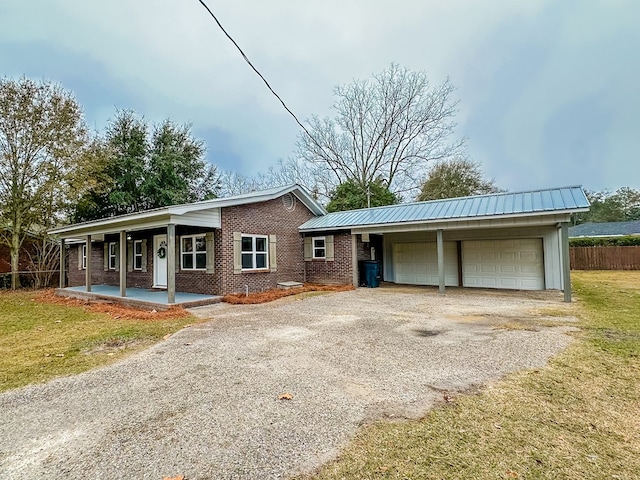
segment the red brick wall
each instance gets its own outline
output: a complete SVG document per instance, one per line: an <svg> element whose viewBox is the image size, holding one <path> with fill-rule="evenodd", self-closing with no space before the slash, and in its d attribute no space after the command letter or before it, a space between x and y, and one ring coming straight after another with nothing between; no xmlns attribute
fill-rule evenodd
<svg viewBox="0 0 640 480"><path fill-rule="evenodd" d="M68 286L80 286L85 284L85 269L78 269L79 261L79 250L82 246L82 244L69 245L68 270ZM103 257L103 243L92 243L91 254L92 284L105 284L104 277L105 273L103 269L104 264Z"/></svg>
<svg viewBox="0 0 640 480"><path fill-rule="evenodd" d="M0 273L7 273L11 271L11 259L10 250L7 245L0 245ZM26 240L20 250L19 257L19 271L25 271L29 264L29 257L26 249L33 248L33 246Z"/></svg>
<svg viewBox="0 0 640 480"><path fill-rule="evenodd" d="M299 226L314 216L301 202L297 201L293 210L286 209L281 198L270 201L239 206L223 208L221 214L222 229L214 231L215 272L210 274L203 271L182 271L176 265L176 290L186 292L219 295L245 291L245 284L252 293L276 287L279 281L304 281L303 239L298 230ZM277 271L233 273L233 232L264 235L276 235L276 249ZM153 264L154 256L153 235L165 233L165 228L160 230L134 234L133 239L147 238L147 273L134 271L127 273L127 287L150 288L153 284ZM92 284L119 285L119 271L104 271L104 257L103 242L92 245ZM80 245L70 247L68 277L70 286L85 285L85 270L78 270L78 249ZM182 226L178 226L176 230L177 242L181 235L206 233L207 229ZM108 235L104 241L118 241L118 235ZM179 263L179 243L176 250Z"/></svg>
<svg viewBox="0 0 640 480"><path fill-rule="evenodd" d="M291 211L286 209L281 198L271 201L222 209L221 253L215 258L221 261L220 268L223 293L245 292L245 285L253 292L276 288L278 281L304 281L304 271L303 238L297 228L314 216L300 201L296 201L295 208ZM248 234L276 235L277 272L245 272L238 274L233 273L233 232Z"/></svg>
<svg viewBox="0 0 640 480"><path fill-rule="evenodd" d="M221 294L221 237L219 228L214 230L214 261L215 259L214 273L210 273L200 270L182 270L179 268L180 262L180 252L179 237L182 235L187 235L199 233L205 233L212 230L202 229L195 229L192 227L185 227L179 226L176 233L178 238L176 248L176 290L184 292L217 295Z"/></svg>
<svg viewBox="0 0 640 480"><path fill-rule="evenodd" d="M328 284L353 284L352 247L352 237L350 233L339 233L334 235L334 261L318 260L313 260L305 262L306 270L306 281L311 283Z"/></svg>

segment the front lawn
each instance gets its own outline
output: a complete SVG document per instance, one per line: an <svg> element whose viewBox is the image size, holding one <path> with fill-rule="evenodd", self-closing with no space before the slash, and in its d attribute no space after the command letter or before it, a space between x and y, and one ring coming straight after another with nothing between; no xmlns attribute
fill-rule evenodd
<svg viewBox="0 0 640 480"><path fill-rule="evenodd" d="M152 314L100 305L96 308L104 312L97 312L79 302L70 300L51 303L48 295L21 291L0 293L0 392L38 382L43 382L57 376L74 374L115 361L131 353L142 349L185 326L198 320L181 310L168 314L164 313Z"/></svg>
<svg viewBox="0 0 640 480"><path fill-rule="evenodd" d="M477 395L461 395L429 412L423 420L416 422L380 422L363 428L337 461L325 466L313 479L565 479L636 479L640 471L640 272L573 272L574 290L578 301L575 307L581 319L577 341L543 368L512 375L484 389Z"/></svg>

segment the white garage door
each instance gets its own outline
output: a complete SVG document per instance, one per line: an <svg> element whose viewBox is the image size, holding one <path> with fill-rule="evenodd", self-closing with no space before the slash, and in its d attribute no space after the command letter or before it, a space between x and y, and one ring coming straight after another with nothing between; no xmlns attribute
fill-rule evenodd
<svg viewBox="0 0 640 480"><path fill-rule="evenodd" d="M496 240L464 241L462 247L463 285L471 287L534 290L544 290L544 282L543 248L541 239L514 239L512 240Z"/></svg>
<svg viewBox="0 0 640 480"><path fill-rule="evenodd" d="M437 242L421 242L419 243L394 243L394 266L396 283L422 285L439 285L437 254ZM456 242L444 242L445 276L445 285L452 286L458 286L458 267Z"/></svg>

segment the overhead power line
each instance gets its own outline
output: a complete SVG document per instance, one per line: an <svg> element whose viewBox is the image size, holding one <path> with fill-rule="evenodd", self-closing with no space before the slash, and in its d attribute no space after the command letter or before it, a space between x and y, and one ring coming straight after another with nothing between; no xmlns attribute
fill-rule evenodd
<svg viewBox="0 0 640 480"><path fill-rule="evenodd" d="M230 34L229 34L215 15L203 0L198 0L200 4L204 7L225 35L233 44L253 71L260 77L271 93L277 98L284 108L293 118L299 126L300 126L313 142L317 144L315 139L292 111L286 104L283 99L279 96L260 72L252 63L244 52Z"/></svg>

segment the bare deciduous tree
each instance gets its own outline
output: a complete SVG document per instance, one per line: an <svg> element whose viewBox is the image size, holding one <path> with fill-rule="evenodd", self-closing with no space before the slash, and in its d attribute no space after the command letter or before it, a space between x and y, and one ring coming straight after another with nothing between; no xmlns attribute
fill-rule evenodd
<svg viewBox="0 0 640 480"><path fill-rule="evenodd" d="M60 260L60 244L48 235L43 235L38 240L33 242L27 250L28 260L29 263L27 268L32 272L33 284L34 288L37 289L50 286L55 273L59 272Z"/></svg>
<svg viewBox="0 0 640 480"><path fill-rule="evenodd" d="M335 91L336 101L333 107L337 113L333 119L314 116L309 120L309 135L301 132L298 142L298 154L318 177L335 185L349 181L365 186L376 180L384 180L394 194L416 189L426 174L426 168L429 161L446 159L460 153L464 146L464 140L451 140L456 124L453 120L459 103L451 98L455 88L448 79L438 86L432 86L424 72L414 72L393 63L388 69L368 80L356 80L349 84L337 87Z"/></svg>

